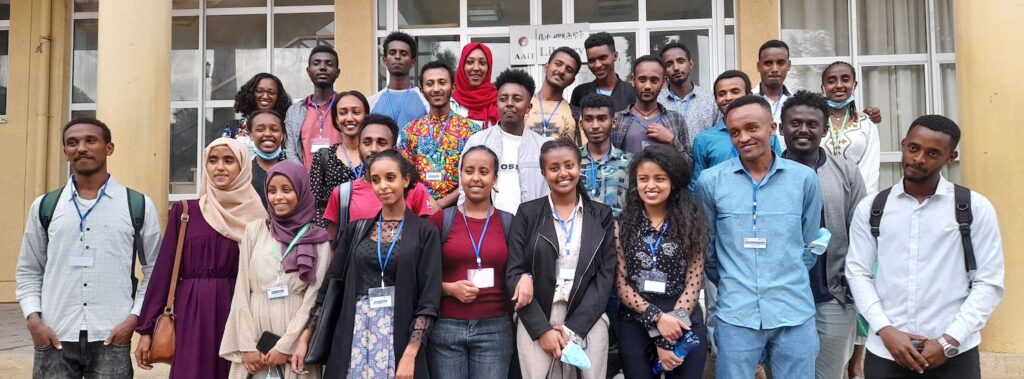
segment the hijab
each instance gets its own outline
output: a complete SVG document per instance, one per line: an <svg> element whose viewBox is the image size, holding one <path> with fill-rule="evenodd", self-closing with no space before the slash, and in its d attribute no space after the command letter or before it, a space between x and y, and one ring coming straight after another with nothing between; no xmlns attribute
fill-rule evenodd
<svg viewBox="0 0 1024 379"><path fill-rule="evenodd" d="M227 146L233 153L240 168L238 176L224 189L217 188L213 183L209 171L205 171L205 176L199 188L199 204L203 217L211 227L219 233L235 241L241 242L247 224L265 218L267 214L257 193L251 185L252 175L252 168L250 150L244 145L235 139L222 137L215 140L206 147L203 156L203 162L207 161L213 148L219 146Z"/></svg>
<svg viewBox="0 0 1024 379"><path fill-rule="evenodd" d="M497 89L491 80L494 63L490 49L484 44L477 42L471 42L463 48L456 71L455 80L455 88L452 96L457 102L468 110L468 118L483 121L485 125L494 125L498 123L499 117L496 103L497 97ZM474 88L470 84L468 76L464 69L468 55L475 49L480 49L484 54L488 63L484 83Z"/></svg>
<svg viewBox="0 0 1024 379"><path fill-rule="evenodd" d="M312 225L315 214L316 201L311 189L310 178L303 165L293 161L288 160L275 164L268 172L264 188L269 188L271 179L275 176L283 176L289 180L297 197L297 202L294 209L289 214L282 216L276 215L271 208L269 212L269 226L274 239L282 244L281 251L283 255L289 246L302 229L310 225L306 231L295 242L293 249L282 261L282 268L288 273L298 271L300 279L307 283L313 283L316 279L316 273L317 255L316 246L329 240L329 234L322 228Z"/></svg>

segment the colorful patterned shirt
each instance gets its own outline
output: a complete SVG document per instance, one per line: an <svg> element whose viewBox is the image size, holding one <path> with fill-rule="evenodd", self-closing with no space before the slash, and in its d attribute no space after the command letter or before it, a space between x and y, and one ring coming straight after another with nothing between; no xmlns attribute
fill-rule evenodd
<svg viewBox="0 0 1024 379"><path fill-rule="evenodd" d="M592 159L586 147L581 148L582 159L581 164L581 179L591 200L601 203L610 207L614 216L618 216L624 208L628 184L628 167L634 155L611 146L609 151L604 156L597 160Z"/></svg>
<svg viewBox="0 0 1024 379"><path fill-rule="evenodd" d="M469 136L480 130L480 127L466 118L450 112L444 117L429 114L421 118L412 121L406 126L401 134L398 150L404 157L412 162L418 171L432 198L439 199L457 190L459 177L458 168L461 153Z"/></svg>

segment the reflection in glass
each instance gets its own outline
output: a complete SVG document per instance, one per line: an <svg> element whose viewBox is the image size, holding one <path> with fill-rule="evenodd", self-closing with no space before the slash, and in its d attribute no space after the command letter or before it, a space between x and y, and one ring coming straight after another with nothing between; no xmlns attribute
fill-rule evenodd
<svg viewBox="0 0 1024 379"><path fill-rule="evenodd" d="M71 97L73 103L96 103L96 98L98 25L98 20L92 19L74 20L72 64L72 80Z"/></svg>
<svg viewBox="0 0 1024 379"><path fill-rule="evenodd" d="M6 104L8 88L9 56L9 49L8 45L9 37L9 31L5 30L0 30L0 115L6 115Z"/></svg>
<svg viewBox="0 0 1024 379"><path fill-rule="evenodd" d="M821 76L827 65L793 65L790 70L785 83L786 87L792 91L796 91L801 89L816 92L822 92L822 81Z"/></svg>
<svg viewBox="0 0 1024 379"><path fill-rule="evenodd" d="M417 56L416 68L410 73L413 77L413 83L418 83L418 75L420 68L431 61L435 60L439 60L444 62L454 69L457 65L462 46L460 45L458 36L429 36L425 37L416 37L418 51ZM388 72L382 61L378 58L378 88L384 89L387 85ZM383 38L378 38L378 57L383 57L383 48L379 45L383 42ZM495 50L492 45L492 52Z"/></svg>
<svg viewBox="0 0 1024 379"><path fill-rule="evenodd" d="M1 4L0 5L0 20L9 20L10 18L10 0L8 0Z"/></svg>
<svg viewBox="0 0 1024 379"><path fill-rule="evenodd" d="M398 0L398 20L400 28L423 28L446 27L458 27L460 11L459 6L459 0Z"/></svg>
<svg viewBox="0 0 1024 379"><path fill-rule="evenodd" d="M201 81L201 52L199 48L199 17L174 17L172 22L171 61L171 84L170 101L179 101L198 100Z"/></svg>
<svg viewBox="0 0 1024 379"><path fill-rule="evenodd" d="M245 7L265 7L267 4L267 0L206 0L206 8L222 8Z"/></svg>
<svg viewBox="0 0 1024 379"><path fill-rule="evenodd" d="M274 6L292 6L315 5L334 5L334 0L274 0Z"/></svg>
<svg viewBox="0 0 1024 379"><path fill-rule="evenodd" d="M510 60L510 53L511 49L508 37L475 37L470 39L473 42L478 42L486 44L492 50L492 81L503 71L511 67ZM461 49L456 52L461 55ZM457 66L457 58L455 63Z"/></svg>
<svg viewBox="0 0 1024 379"><path fill-rule="evenodd" d="M522 25L529 24L530 0L468 0L468 7L467 12L468 22L468 26L472 27L493 26Z"/></svg>
<svg viewBox="0 0 1024 379"><path fill-rule="evenodd" d="M377 0L377 30L386 30L387 22L386 16L387 14L386 8L387 0Z"/></svg>
<svg viewBox="0 0 1024 379"><path fill-rule="evenodd" d="M196 183L199 148L197 141L198 132L198 108L183 108L179 109L171 109L170 121L169 180L169 194L192 194L197 193Z"/></svg>
<svg viewBox="0 0 1024 379"><path fill-rule="evenodd" d="M229 16L208 16L206 28L207 53L206 60L207 86L205 90L207 99L218 100L233 100L238 88L254 75L267 70L267 53L266 49L267 35L266 15L231 15Z"/></svg>
<svg viewBox="0 0 1024 379"><path fill-rule="evenodd" d="M927 29L926 4L925 0L886 1L878 0L858 0L858 27L859 53L867 55L900 54L927 53Z"/></svg>
<svg viewBox="0 0 1024 379"><path fill-rule="evenodd" d="M620 79L628 81L631 80L631 66L633 61L636 57L636 38L635 33L611 33L614 39L619 58L615 65L615 71L618 75ZM576 78L574 85L576 85L593 81L595 78L588 68L581 68Z"/></svg>
<svg viewBox="0 0 1024 379"><path fill-rule="evenodd" d="M724 17L727 18L733 18L734 16L734 8L735 8L733 0L724 0Z"/></svg>
<svg viewBox="0 0 1024 379"><path fill-rule="evenodd" d="M935 7L936 25L937 30L936 33L937 39L936 44L938 53L953 53L955 50L953 9L952 0L934 0Z"/></svg>
<svg viewBox="0 0 1024 379"><path fill-rule="evenodd" d="M712 18L712 0L691 0L687 1L671 0L647 0L647 20L667 20Z"/></svg>
<svg viewBox="0 0 1024 379"><path fill-rule="evenodd" d="M711 43L708 30L703 29L701 30L669 31L663 32L652 32L650 35L650 41L651 45L650 50L651 54L659 55L662 48L670 43L681 42L690 50L690 58L694 64L690 74L690 80L694 81L697 85L708 84L712 83L710 68L710 62L704 62L705 59L709 59L711 55L710 47Z"/></svg>
<svg viewBox="0 0 1024 379"><path fill-rule="evenodd" d="M562 24L562 2L559 0L542 0L542 6L541 15L543 24Z"/></svg>
<svg viewBox="0 0 1024 379"><path fill-rule="evenodd" d="M898 151L901 138L906 132L913 120L927 111L927 106L925 78L925 69L923 65L910 65L906 66L884 66L862 67L862 76L859 80L865 99L861 103L864 107L871 106L881 108L883 122L878 125L882 151Z"/></svg>
<svg viewBox="0 0 1024 379"><path fill-rule="evenodd" d="M736 45L735 26L725 26L725 41L724 49L725 55L725 64L724 68L727 70L736 68Z"/></svg>
<svg viewBox="0 0 1024 379"><path fill-rule="evenodd" d="M95 118L96 116L96 111L94 110L79 110L75 111L71 111L70 113L70 117L71 119L82 118Z"/></svg>
<svg viewBox="0 0 1024 379"><path fill-rule="evenodd" d="M940 65L942 103L944 115L955 121L958 121L958 97L956 75L956 65L951 63Z"/></svg>
<svg viewBox="0 0 1024 379"><path fill-rule="evenodd" d="M781 38L789 44L792 57L810 57L841 56L850 55L849 44L850 40L849 29L849 6L847 0L781 0Z"/></svg>
<svg viewBox="0 0 1024 379"><path fill-rule="evenodd" d="M638 21L638 0L574 0L575 13L575 22L579 23L590 22L605 22Z"/></svg>
<svg viewBox="0 0 1024 379"><path fill-rule="evenodd" d="M316 45L334 45L334 15L330 13L319 13L317 14L279 14L274 16L274 38L273 71L281 80L286 90L293 98L298 99L313 92L313 85L308 76L305 69L308 64L309 54Z"/></svg>
<svg viewBox="0 0 1024 379"><path fill-rule="evenodd" d="M97 12L98 10L99 0L74 0L74 12Z"/></svg>

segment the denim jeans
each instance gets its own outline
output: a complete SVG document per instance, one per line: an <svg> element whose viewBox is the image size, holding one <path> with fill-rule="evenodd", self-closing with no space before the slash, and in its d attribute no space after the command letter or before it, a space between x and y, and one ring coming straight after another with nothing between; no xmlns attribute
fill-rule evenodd
<svg viewBox="0 0 1024 379"><path fill-rule="evenodd" d="M465 320L446 318L439 319L433 326L428 345L428 357L431 376L435 378L472 379L506 378L509 372L509 367L515 342L514 335L514 326L507 316L487 319L473 320Z"/></svg>
<svg viewBox="0 0 1024 379"><path fill-rule="evenodd" d="M817 331L820 341L820 350L815 365L816 379L827 379L842 378L845 371L846 365L852 355L854 338L856 331L856 311L852 304L841 304L835 300L816 304L816 314L815 318Z"/></svg>
<svg viewBox="0 0 1024 379"><path fill-rule="evenodd" d="M38 379L47 378L69 378L108 379L133 378L133 371L130 353L130 344L105 346L103 341L89 342L86 331L81 331L78 342L66 341L61 341L62 349L58 350L55 346L36 347L34 355L33 378Z"/></svg>
<svg viewBox="0 0 1024 379"><path fill-rule="evenodd" d="M718 318L714 337L718 350L716 365L716 378L753 378L757 365L766 350L771 350L770 367L775 378L809 379L815 377L815 362L819 349L819 341L813 317L801 325L768 329L753 329L730 324Z"/></svg>

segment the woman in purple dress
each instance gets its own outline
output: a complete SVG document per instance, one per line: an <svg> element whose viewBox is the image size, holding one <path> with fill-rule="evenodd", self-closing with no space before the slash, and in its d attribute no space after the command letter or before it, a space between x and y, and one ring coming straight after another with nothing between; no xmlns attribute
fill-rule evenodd
<svg viewBox="0 0 1024 379"><path fill-rule="evenodd" d="M267 218L267 213L251 184L252 168L250 150L234 139L220 138L211 142L204 152L205 176L199 186L199 200L188 200L189 214L179 272L177 291L174 301L176 345L175 354L171 364L170 378L227 378L231 363L219 357L219 349L230 309L238 267L239 245L246 225L255 220ZM141 338L135 354L140 368L148 370L152 368L149 356L151 337L157 318L163 311L168 294L175 257L179 222L183 211L180 203L175 203L169 213L168 224L143 306L137 330Z"/></svg>

